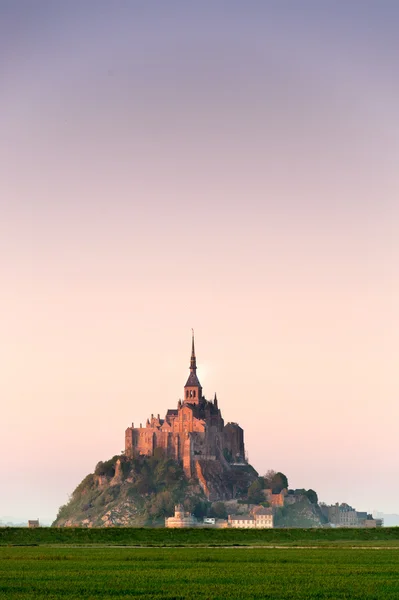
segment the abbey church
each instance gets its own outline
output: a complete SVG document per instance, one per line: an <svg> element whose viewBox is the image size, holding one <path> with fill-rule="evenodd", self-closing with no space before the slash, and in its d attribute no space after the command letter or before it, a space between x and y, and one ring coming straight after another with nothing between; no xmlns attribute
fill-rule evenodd
<svg viewBox="0 0 399 600"><path fill-rule="evenodd" d="M131 458L141 455L153 455L155 448L163 448L166 457L175 459L181 463L187 477L192 477L196 471L196 461L213 461L239 463L245 463L245 454L242 428L237 423L227 423L225 426L215 393L214 401L207 400L203 395L202 388L197 375L196 357L193 334L189 377L184 387L183 399L178 400L177 409L168 409L164 419L152 416L148 419L145 427L134 427L134 424L125 431L125 455Z"/></svg>

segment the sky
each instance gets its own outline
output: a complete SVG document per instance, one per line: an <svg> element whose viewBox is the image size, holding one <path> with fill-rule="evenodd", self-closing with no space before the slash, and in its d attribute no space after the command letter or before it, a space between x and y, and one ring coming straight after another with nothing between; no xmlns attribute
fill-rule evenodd
<svg viewBox="0 0 399 600"><path fill-rule="evenodd" d="M206 1L0 0L0 387L1 417L0 452L0 514L51 521L84 476L97 464L123 450L125 428L176 406L188 374L192 326L196 333L198 376L208 399L216 392L224 419L243 426L249 460L261 475L271 468L286 473L291 488L315 488L322 502L347 502L360 510L398 512L399 330L399 170L399 5L396 1L220 0Z"/></svg>

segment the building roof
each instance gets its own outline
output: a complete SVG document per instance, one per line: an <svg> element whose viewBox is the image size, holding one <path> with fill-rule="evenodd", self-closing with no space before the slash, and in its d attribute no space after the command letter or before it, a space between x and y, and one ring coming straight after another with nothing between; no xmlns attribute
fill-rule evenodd
<svg viewBox="0 0 399 600"><path fill-rule="evenodd" d="M230 520L236 521L239 520L254 521L254 517L250 515L246 514L248 515L231 515L229 516Z"/></svg>
<svg viewBox="0 0 399 600"><path fill-rule="evenodd" d="M272 515L273 513L273 511L271 507L263 507L258 510L256 510L256 516L261 515Z"/></svg>
<svg viewBox="0 0 399 600"><path fill-rule="evenodd" d="M167 416L176 415L178 414L178 409L168 409L167 414Z"/></svg>
<svg viewBox="0 0 399 600"><path fill-rule="evenodd" d="M187 381L184 387L201 387L201 385L195 372L196 371L191 371Z"/></svg>

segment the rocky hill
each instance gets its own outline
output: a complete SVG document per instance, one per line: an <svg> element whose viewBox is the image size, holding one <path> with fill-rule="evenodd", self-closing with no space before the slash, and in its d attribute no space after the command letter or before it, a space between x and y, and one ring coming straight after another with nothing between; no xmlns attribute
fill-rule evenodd
<svg viewBox="0 0 399 600"><path fill-rule="evenodd" d="M289 490L286 475L269 470L263 478L245 461L244 430L235 422L224 423L216 394L212 401L206 399L198 378L193 331L189 375L183 391L183 400L179 400L176 408L168 409L164 418L152 414L144 426L135 427L133 422L125 431L125 452L107 461L98 463L94 472L86 476L74 491L68 503L60 508L54 526L79 526L88 527L111 526L164 526L165 517L173 515L175 504L183 504L185 510L198 518L209 516L225 518L238 511L250 510L259 505L272 509L280 526L313 526L321 523L316 507L318 495L312 490ZM231 501L233 505L228 509L224 503Z"/></svg>
<svg viewBox="0 0 399 600"><path fill-rule="evenodd" d="M175 504L183 504L185 509L200 519L205 516L227 518L227 514L248 514L258 505L273 506L275 527L319 527L326 523L317 502L317 494L312 490L288 490L288 480L282 473L270 471L263 477L259 477L256 471L248 463L232 464L225 460L195 460L195 472L189 480L185 475L181 463L165 457L161 450L157 449L153 456L130 459L124 455L115 456L110 460L98 463L94 472L86 476L73 492L68 503L60 508L53 526L102 527L122 526L139 527L151 527L164 526L165 517L173 515ZM281 507L275 504L281 501Z"/></svg>
<svg viewBox="0 0 399 600"><path fill-rule="evenodd" d="M245 495L252 482L257 479L257 472L249 465L231 465L217 461L197 461L195 474L189 481L185 476L181 465L174 460L165 458L160 451L151 457L142 457L130 459L123 455L116 456L105 462L98 463L94 472L86 476L74 491L68 503L60 508L53 526L81 526L85 527L114 526L163 526L165 517L173 514L175 504L183 502L185 509L200 518L212 512L212 502L226 500Z"/></svg>

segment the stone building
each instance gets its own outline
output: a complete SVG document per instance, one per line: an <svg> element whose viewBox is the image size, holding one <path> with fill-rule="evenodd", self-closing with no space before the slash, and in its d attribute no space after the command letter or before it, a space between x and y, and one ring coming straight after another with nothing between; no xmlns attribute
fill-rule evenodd
<svg viewBox="0 0 399 600"><path fill-rule="evenodd" d="M28 528L38 528L40 526L39 521L39 519L35 519L37 520L28 520Z"/></svg>
<svg viewBox="0 0 399 600"><path fill-rule="evenodd" d="M252 511L255 519L255 526L258 528L273 528L274 524L274 520L273 509L269 507L256 506Z"/></svg>
<svg viewBox="0 0 399 600"><path fill-rule="evenodd" d="M244 529L253 528L273 528L274 522L273 512L272 508L265 508L258 505L250 514L244 515L228 515L228 526L232 528L246 528Z"/></svg>
<svg viewBox="0 0 399 600"><path fill-rule="evenodd" d="M196 471L195 465L196 461L225 461L227 456L232 462L245 463L245 453L242 427L235 423L224 423L216 395L211 402L204 397L202 387L198 378L193 333L189 376L183 390L183 399L178 400L177 409L169 409L166 413L165 418L161 419L159 414L148 419L145 426L135 427L128 427L125 433L125 455L132 458L141 455L151 456L158 447L164 451L166 457L175 459L181 463L187 477L192 477Z"/></svg>
<svg viewBox="0 0 399 600"><path fill-rule="evenodd" d="M272 489L267 489L263 490L263 493L265 497L265 499L269 502L271 506L276 507L281 507L285 505L285 499L288 493L288 491L285 487L281 492L277 493L273 493Z"/></svg>
<svg viewBox="0 0 399 600"><path fill-rule="evenodd" d="M255 520L253 516L249 514L244 515L228 515L228 523L229 527L234 528L244 528L246 529L251 528L255 528Z"/></svg>
<svg viewBox="0 0 399 600"><path fill-rule="evenodd" d="M198 521L190 513L184 512L183 506L179 504L175 506L175 512L174 516L165 518L165 527L170 528L189 528L198 526Z"/></svg>
<svg viewBox="0 0 399 600"><path fill-rule="evenodd" d="M337 527L350 527L354 528L363 527L373 528L382 526L382 521L379 519L374 519L372 515L366 512L356 511L356 509L345 503L341 503L340 505L338 504L328 506L323 504L320 507L322 512L328 520L331 525Z"/></svg>

